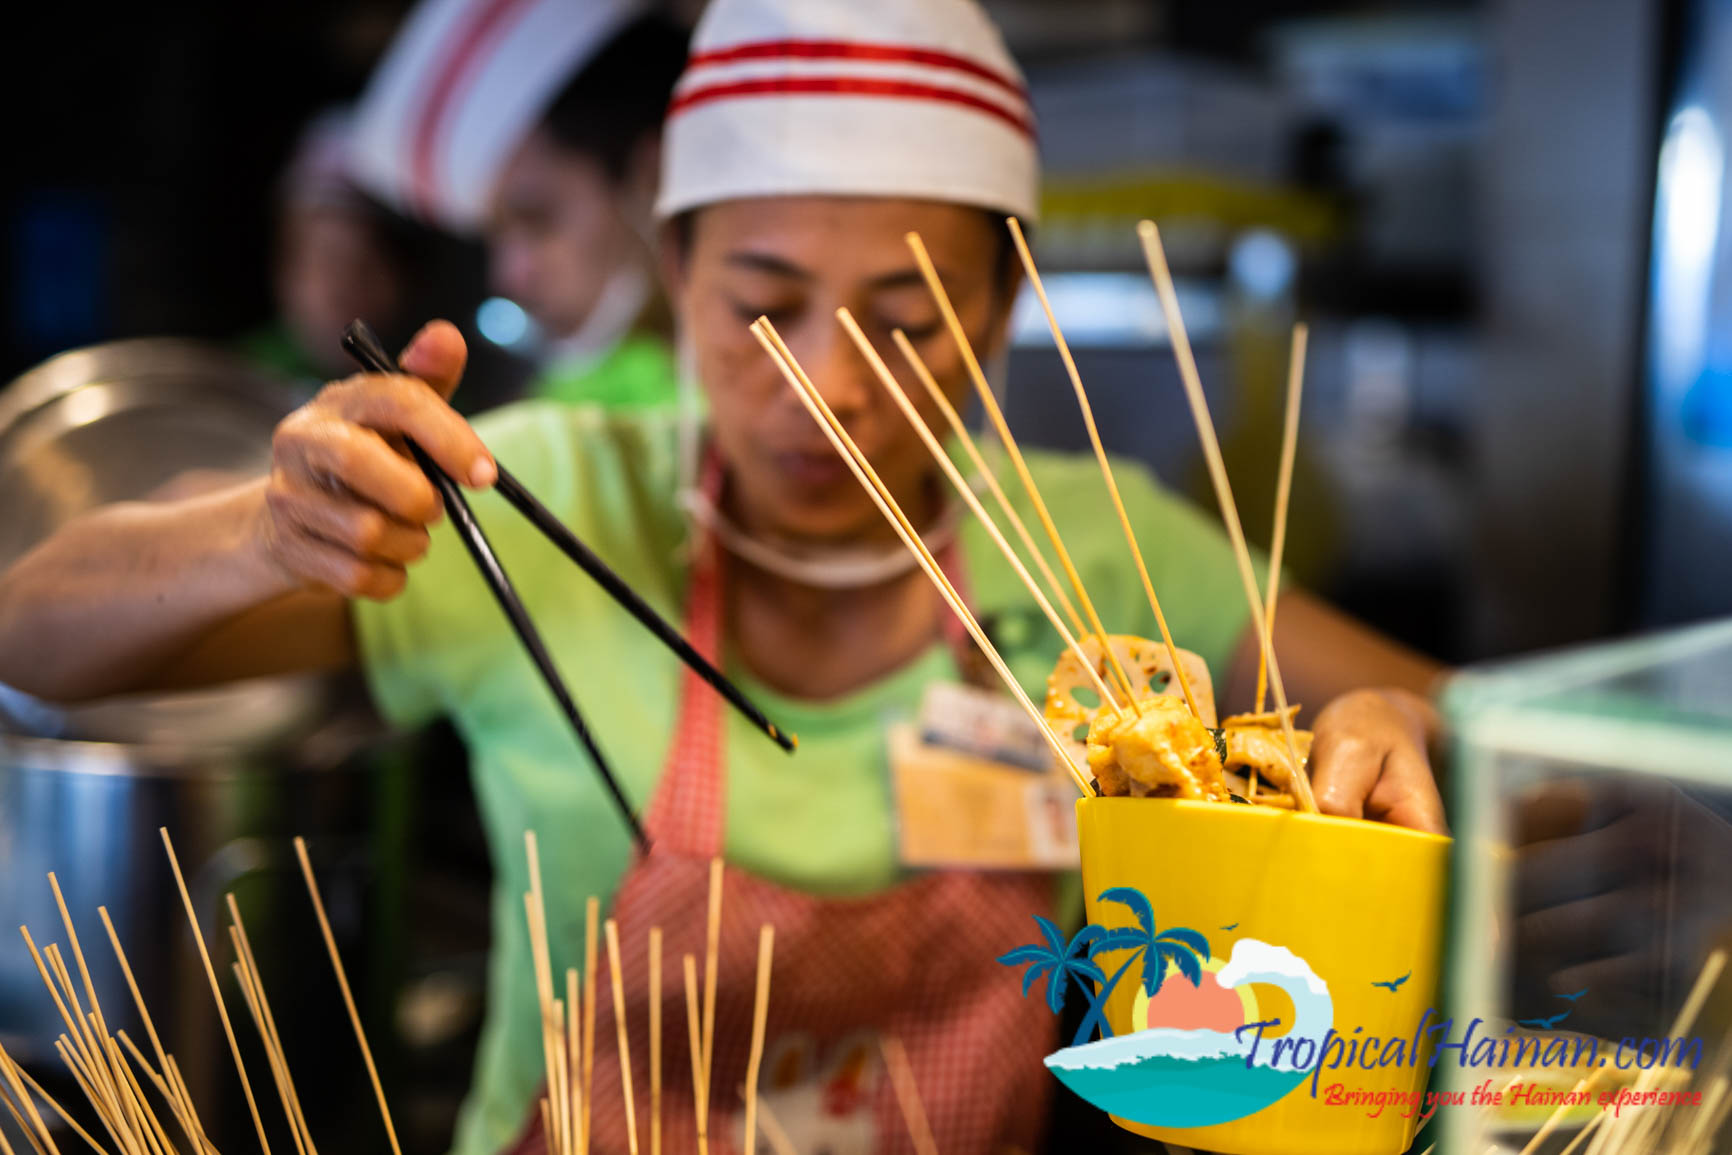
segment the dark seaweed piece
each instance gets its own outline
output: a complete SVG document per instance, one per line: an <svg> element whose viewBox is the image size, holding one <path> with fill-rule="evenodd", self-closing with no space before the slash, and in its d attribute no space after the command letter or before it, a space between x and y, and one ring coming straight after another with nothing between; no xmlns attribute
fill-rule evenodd
<svg viewBox="0 0 1732 1155"><path fill-rule="evenodd" d="M1223 768L1228 764L1228 747L1223 726L1215 728L1208 728L1208 732L1213 737L1217 754Z"/></svg>
<svg viewBox="0 0 1732 1155"><path fill-rule="evenodd" d="M1252 805L1249 800L1235 793L1229 792L1230 800L1234 803L1246 805Z"/></svg>

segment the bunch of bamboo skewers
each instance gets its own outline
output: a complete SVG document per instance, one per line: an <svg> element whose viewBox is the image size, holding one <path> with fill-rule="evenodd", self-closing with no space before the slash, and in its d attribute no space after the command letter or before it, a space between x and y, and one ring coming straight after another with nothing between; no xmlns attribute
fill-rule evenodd
<svg viewBox="0 0 1732 1155"><path fill-rule="evenodd" d="M1073 603L1000 486L968 430L906 335L896 330L892 340L962 446L1046 585L1038 583L846 308L838 309L837 319L969 509L981 523L1058 634L1091 678L1104 706L1141 711L1140 704L1032 476L951 301L918 233L905 237L964 363L968 376L1064 572ZM1286 745L1296 803L1313 814L1318 810L1302 762L1271 633L1276 600L1306 340L1304 326L1295 326L1281 481L1278 486L1275 549L1267 592L1260 592L1157 228L1146 220L1138 229L1150 271L1161 300L1189 406L1198 431L1260 647L1258 711L1265 682L1272 689ZM759 318L750 328L822 430L1036 726L1085 797L1097 793L1084 766L1080 766L1055 729L1028 698L895 499L767 318ZM1202 718L1121 497L1084 386L1018 222L1012 216L1006 222L1028 279L1041 303L1083 415L1097 461L1186 704L1193 717ZM1081 638L1099 637L1111 685L1081 648ZM1068 623L1053 605L1063 607Z"/></svg>
<svg viewBox="0 0 1732 1155"><path fill-rule="evenodd" d="M524 835L531 889L523 895L537 987L547 1090L538 1105L550 1155L587 1155L591 1149L592 1077L594 1072L598 898L587 899L583 980L574 966L565 970L563 1000L554 989L537 839L533 830ZM688 953L681 957L698 1153L709 1152L715 1042L715 1012L723 890L723 861L718 857L710 862L705 954L700 985L697 957ZM760 1133L778 1155L795 1155L796 1147L758 1091L769 1003L775 928L766 923L759 931L753 1022L746 1078L739 1092L744 1101L743 1133L750 1145ZM663 938L660 926L650 928L647 938L649 1013L648 1033L650 1086L648 1140L649 1155L661 1155L663 1148ZM620 934L615 919L601 924L608 957L628 1149L634 1155L640 1151L640 1133L622 979ZM919 1155L935 1155L937 1150L906 1052L898 1039L887 1035L880 1042L897 1101Z"/></svg>
<svg viewBox="0 0 1732 1155"><path fill-rule="evenodd" d="M37 1105L38 1100L97 1155L171 1155L182 1150L198 1155L217 1155L173 1054L164 1048L106 907L97 909L148 1040L155 1063L122 1029L111 1031L56 875L48 875L80 981L75 984L57 943L39 950L27 926L19 929L66 1030L55 1047L111 1145L105 1147L0 1048L0 1099L36 1155L61 1155L58 1146ZM225 895L236 981L262 1043L298 1155L317 1155L258 968L235 898ZM212 959L168 832L162 828L161 836L263 1154L270 1155L269 1141ZM381 1113L393 1155L402 1155L390 1114L304 842L297 837L294 848ZM0 1154L18 1154L0 1131Z"/></svg>

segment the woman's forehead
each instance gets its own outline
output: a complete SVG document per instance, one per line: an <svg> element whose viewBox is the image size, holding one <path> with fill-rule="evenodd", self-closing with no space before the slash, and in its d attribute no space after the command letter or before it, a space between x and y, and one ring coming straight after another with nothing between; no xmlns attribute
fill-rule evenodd
<svg viewBox="0 0 1732 1155"><path fill-rule="evenodd" d="M992 261L994 239L988 214L973 207L926 200L866 197L794 196L745 199L718 203L698 210L693 241L705 258L792 277L846 276L874 280L916 269L906 238L909 232L918 232L943 273L966 277L976 264L986 273Z"/></svg>

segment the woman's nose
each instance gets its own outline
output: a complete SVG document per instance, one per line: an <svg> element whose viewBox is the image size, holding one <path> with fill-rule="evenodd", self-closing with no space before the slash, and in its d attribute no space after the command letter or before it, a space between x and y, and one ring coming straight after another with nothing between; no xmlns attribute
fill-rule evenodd
<svg viewBox="0 0 1732 1155"><path fill-rule="evenodd" d="M860 414L869 407L872 397L869 369L835 318L826 312L809 324L798 345L790 341L790 347L829 407L842 419Z"/></svg>

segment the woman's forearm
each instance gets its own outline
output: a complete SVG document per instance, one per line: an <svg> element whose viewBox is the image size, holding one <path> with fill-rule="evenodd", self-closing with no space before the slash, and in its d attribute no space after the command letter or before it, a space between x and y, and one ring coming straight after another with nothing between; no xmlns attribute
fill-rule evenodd
<svg viewBox="0 0 1732 1155"><path fill-rule="evenodd" d="M153 675L223 623L297 589L297 582L272 563L258 528L265 488L263 480L172 503L128 503L108 507L71 522L0 575L0 682L49 700L74 700L149 687Z"/></svg>

